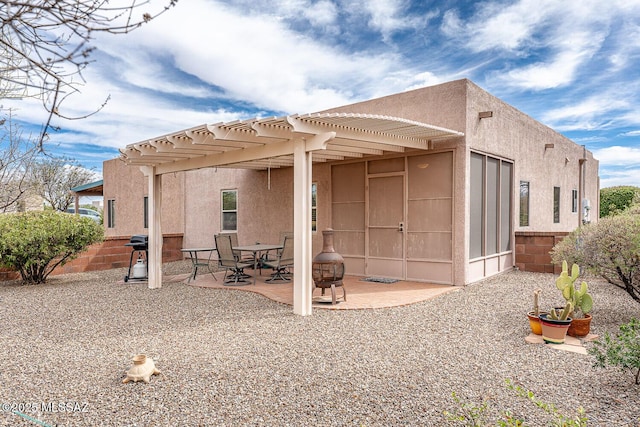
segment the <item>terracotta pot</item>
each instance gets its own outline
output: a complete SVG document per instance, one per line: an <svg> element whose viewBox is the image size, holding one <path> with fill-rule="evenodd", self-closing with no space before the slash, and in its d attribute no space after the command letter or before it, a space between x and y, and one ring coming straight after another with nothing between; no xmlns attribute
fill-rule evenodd
<svg viewBox="0 0 640 427"><path fill-rule="evenodd" d="M531 332L537 335L542 335L542 331L540 322L539 315L535 315L533 311L532 311L527 314L529 321ZM541 312L538 314L549 314L546 312Z"/></svg>
<svg viewBox="0 0 640 427"><path fill-rule="evenodd" d="M567 332L568 335L574 337L578 337L578 338L587 336L590 332L590 325L592 317L590 314L586 314L584 318L573 318L570 326Z"/></svg>
<svg viewBox="0 0 640 427"><path fill-rule="evenodd" d="M557 344L563 344L565 340L567 332L572 320L571 318L564 320L556 320L549 318L549 314L541 314L539 317L542 329L542 335L543 339L546 343Z"/></svg>

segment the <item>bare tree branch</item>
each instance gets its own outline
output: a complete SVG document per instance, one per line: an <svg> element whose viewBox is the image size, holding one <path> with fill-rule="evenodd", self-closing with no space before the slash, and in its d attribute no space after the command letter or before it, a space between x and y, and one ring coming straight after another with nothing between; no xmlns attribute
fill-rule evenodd
<svg viewBox="0 0 640 427"><path fill-rule="evenodd" d="M90 62L89 58L94 48L90 43L95 33L126 34L164 13L176 4L178 0L163 0L166 4L155 11L151 9L151 0L122 0L119 6L108 0L26 0L20 1L0 0L0 18L2 25L0 32L0 98L14 98L35 97L41 99L48 116L38 139L39 149L42 151L53 117L69 118L61 113L61 104L70 95L79 91L77 78L83 82L82 72ZM88 117L90 113L74 119Z"/></svg>
<svg viewBox="0 0 640 427"><path fill-rule="evenodd" d="M20 203L25 202L30 194L31 184L29 177L29 170L36 160L38 153L38 147L37 140L32 137L24 138L21 128L14 123L11 109L7 115L0 117L0 212L4 212L20 210Z"/></svg>

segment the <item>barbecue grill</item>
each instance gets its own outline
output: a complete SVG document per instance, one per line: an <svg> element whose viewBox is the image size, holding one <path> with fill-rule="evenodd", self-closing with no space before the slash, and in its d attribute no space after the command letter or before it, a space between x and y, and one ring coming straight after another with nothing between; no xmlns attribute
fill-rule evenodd
<svg viewBox="0 0 640 427"><path fill-rule="evenodd" d="M132 277L131 272L133 264L134 255L137 253L140 260L142 256L143 251L145 255L144 259L148 266L148 236L146 235L132 235L129 242L125 244L125 246L131 247L132 251L130 256L130 260L128 272L124 279L125 283L131 280L147 280L148 272L148 268L145 269L145 273L143 277Z"/></svg>

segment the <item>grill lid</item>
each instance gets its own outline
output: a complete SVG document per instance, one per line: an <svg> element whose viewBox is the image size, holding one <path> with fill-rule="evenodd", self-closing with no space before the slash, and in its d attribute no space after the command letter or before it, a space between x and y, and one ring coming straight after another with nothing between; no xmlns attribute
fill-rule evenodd
<svg viewBox="0 0 640 427"><path fill-rule="evenodd" d="M130 243L126 243L125 246L132 246L135 248L146 249L148 246L148 235L132 235L129 242Z"/></svg>

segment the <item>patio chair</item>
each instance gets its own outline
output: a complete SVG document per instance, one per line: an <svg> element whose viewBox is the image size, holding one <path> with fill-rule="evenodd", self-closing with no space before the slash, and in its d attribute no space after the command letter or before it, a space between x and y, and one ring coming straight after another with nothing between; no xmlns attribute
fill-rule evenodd
<svg viewBox="0 0 640 427"><path fill-rule="evenodd" d="M281 251L282 253L282 248L276 250L275 253L271 250L267 251L262 255L260 259L260 263L261 267L264 266L264 261L276 261L278 256ZM280 231L280 237L279 242L284 248L284 241L287 236L293 238L293 232L285 231Z"/></svg>
<svg viewBox="0 0 640 427"><path fill-rule="evenodd" d="M253 262L243 262L236 258L233 252L232 241L231 237L227 234L219 234L215 236L216 248L218 255L218 267L225 270L224 282L227 284L240 285L250 283L246 280L246 277L251 277L243 273L244 268L251 267L253 266ZM230 272L232 273L228 276L226 275Z"/></svg>
<svg viewBox="0 0 640 427"><path fill-rule="evenodd" d="M241 262L251 262L253 265L253 258L250 256L242 256L242 251L232 250L235 258ZM219 234L229 236L231 241L232 248L239 246L238 240L238 236L236 232L225 232ZM251 277L251 276L243 272L242 275L245 279Z"/></svg>
<svg viewBox="0 0 640 427"><path fill-rule="evenodd" d="M263 261L263 265L266 267L273 268L274 272L271 276L271 278L266 280L266 282L281 281L291 281L289 268L293 266L294 258L294 241L292 236L285 236L282 250L278 252L277 259Z"/></svg>

